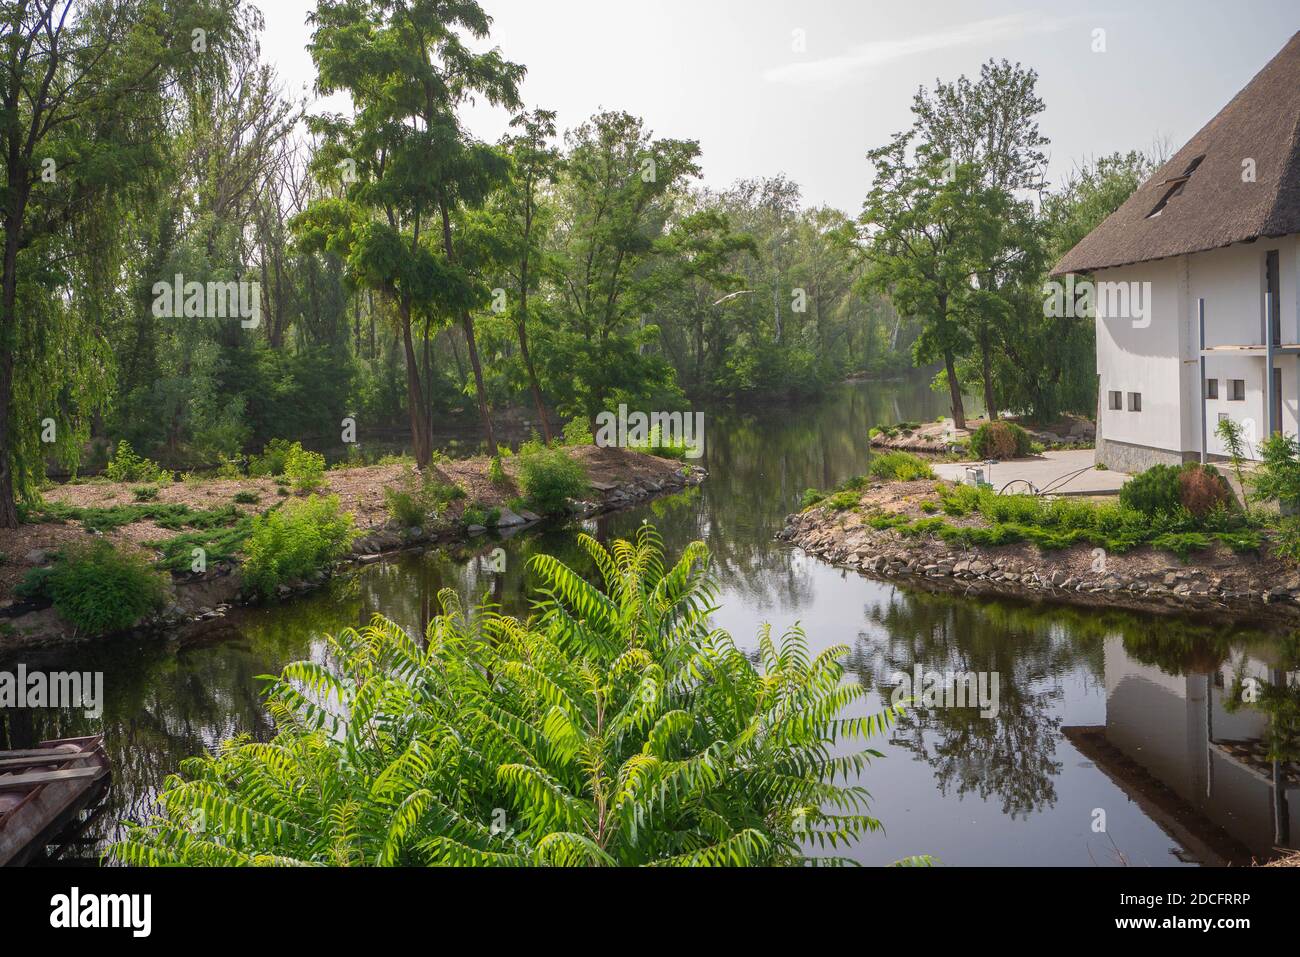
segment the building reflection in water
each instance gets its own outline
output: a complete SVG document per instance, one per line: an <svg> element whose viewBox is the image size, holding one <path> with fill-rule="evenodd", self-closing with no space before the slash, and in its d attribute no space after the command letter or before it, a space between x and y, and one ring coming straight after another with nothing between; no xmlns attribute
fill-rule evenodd
<svg viewBox="0 0 1300 957"><path fill-rule="evenodd" d="M1104 642L1104 672L1107 701L1105 726L1063 728L1064 734L1108 775L1197 862L1205 864L1242 864L1274 856L1279 848L1296 849L1300 828L1300 768L1297 762L1296 705L1300 692L1300 670L1286 670L1285 651L1264 644L1234 651L1219 661L1213 653L1170 670L1170 662L1143 662L1131 653L1132 645L1117 634Z"/></svg>

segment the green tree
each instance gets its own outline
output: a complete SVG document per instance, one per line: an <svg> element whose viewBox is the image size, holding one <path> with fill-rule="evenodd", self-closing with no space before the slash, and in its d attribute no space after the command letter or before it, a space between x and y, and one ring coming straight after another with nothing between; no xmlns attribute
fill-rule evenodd
<svg viewBox="0 0 1300 957"><path fill-rule="evenodd" d="M473 0L322 0L309 18L314 30L310 49L318 71L317 86L321 93L348 92L356 109L353 117L334 115L312 119L311 129L324 140L314 160L318 172L340 184L342 197L317 200L297 222L306 248L333 252L345 258L353 283L386 296L396 308L406 371L408 412L417 462L423 469L431 463L431 428L426 406L428 383L414 345L413 322L423 323L426 353L432 323L442 316L459 322L466 339L485 436L490 449L496 446L470 310L487 296L461 264L452 222L460 210L479 207L506 176L506 162L495 150L468 137L455 111L472 96L509 108L518 106L517 87L525 69L503 59L497 50L476 54L461 37L485 38L492 21Z"/></svg>
<svg viewBox="0 0 1300 957"><path fill-rule="evenodd" d="M221 74L225 50L240 41L248 22L236 16L237 3L196 0L16 0L0 7L0 243L0 526L17 527L16 496L31 497L44 470L43 419L54 419L59 446L66 461L75 462L88 414L104 404L112 371L111 359L96 334L96 325L118 304L113 296L123 243L122 224L159 161L169 98Z"/></svg>
<svg viewBox="0 0 1300 957"><path fill-rule="evenodd" d="M651 350L659 330L643 320L651 306L652 272L662 263L660 240L688 179L699 176L697 142L652 138L640 119L625 113L604 111L566 135L569 150L558 189L560 223L554 231L550 267L560 327L550 331L547 366L551 393L562 398L562 412L593 417L619 396L636 401L677 393L670 366Z"/></svg>
<svg viewBox="0 0 1300 957"><path fill-rule="evenodd" d="M867 288L877 288L887 293L898 311L921 319L923 329L913 348L917 362L942 361L955 427L964 430L966 421L956 362L970 344L969 332L959 319L972 291L972 216L977 216L978 203L973 199L980 191L977 171L971 165L954 165L926 143L910 150L914 135L911 131L896 135L890 144L868 152L877 173L859 221L866 230L866 256L870 265L862 281Z"/></svg>

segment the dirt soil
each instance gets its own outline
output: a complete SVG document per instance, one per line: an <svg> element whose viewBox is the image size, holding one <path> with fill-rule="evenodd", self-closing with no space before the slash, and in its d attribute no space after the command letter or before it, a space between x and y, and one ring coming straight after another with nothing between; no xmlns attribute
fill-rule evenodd
<svg viewBox="0 0 1300 957"><path fill-rule="evenodd" d="M195 509L213 509L231 505L244 514L258 514L284 499L274 478L242 478L178 482L160 486L154 504L183 504ZM409 465L396 464L326 471L322 494L338 495L344 510L353 513L358 529L363 531L383 526L389 519L385 506L384 489L400 485L412 469ZM25 557L36 550L53 553L92 534L77 521L22 525L17 530L0 529L0 600L7 599L32 566ZM585 465L593 490L652 481L660 482L681 472L682 463L625 449L588 447L568 448L569 453ZM455 519L473 502L490 507L503 506L521 495L517 479L520 462L516 456L502 460L507 481L495 485L487 475L491 459L485 456L440 462L436 467L442 480L460 485L467 495L449 504L444 517ZM47 502L98 508L136 504L133 490L146 483L115 483L96 481L58 486L43 493ZM179 531L163 528L151 521L139 521L102 533L118 547L134 547L175 537ZM238 492L251 492L258 496L258 502L244 505L233 501Z"/></svg>

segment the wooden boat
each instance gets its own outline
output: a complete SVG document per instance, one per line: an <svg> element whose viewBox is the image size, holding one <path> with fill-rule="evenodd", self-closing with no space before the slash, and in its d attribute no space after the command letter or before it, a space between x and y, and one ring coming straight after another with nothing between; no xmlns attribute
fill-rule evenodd
<svg viewBox="0 0 1300 957"><path fill-rule="evenodd" d="M111 778L109 760L103 748L103 735L45 741L32 749L0 752L0 866L11 866L57 859L68 845L76 840L91 818L83 816L83 812L93 812L108 790ZM47 853L46 847L58 845L52 853Z"/></svg>

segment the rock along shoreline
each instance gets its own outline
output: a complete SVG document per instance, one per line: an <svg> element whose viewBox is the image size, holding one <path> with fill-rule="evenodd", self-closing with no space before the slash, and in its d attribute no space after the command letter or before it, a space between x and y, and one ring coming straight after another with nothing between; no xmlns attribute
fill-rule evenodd
<svg viewBox="0 0 1300 957"><path fill-rule="evenodd" d="M954 547L934 537L908 538L889 530L878 530L862 522L860 515L818 507L789 515L776 537L819 559L879 580L894 581L931 591L1014 598L1171 615L1191 614L1217 620L1293 626L1300 622L1300 571L1268 556L1242 556L1220 546L1197 553L1186 564L1172 554L1145 547L1121 555L1098 556L1100 550L1082 545L1047 553L1027 544L992 547Z"/></svg>

